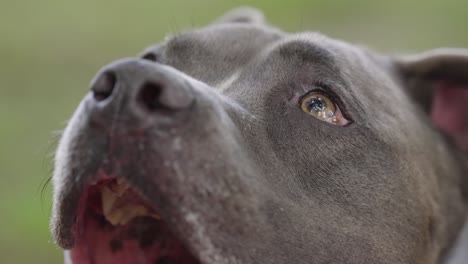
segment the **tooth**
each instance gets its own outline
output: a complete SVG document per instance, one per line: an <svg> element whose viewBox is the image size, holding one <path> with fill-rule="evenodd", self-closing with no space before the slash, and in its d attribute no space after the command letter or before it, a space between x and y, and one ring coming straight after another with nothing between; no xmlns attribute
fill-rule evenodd
<svg viewBox="0 0 468 264"><path fill-rule="evenodd" d="M124 184L125 182L123 178L122 177L118 177L117 179L117 183L120 184Z"/></svg>
<svg viewBox="0 0 468 264"><path fill-rule="evenodd" d="M121 219L120 220L120 224L123 225L127 224L128 222L134 218L141 216L143 216L147 214L147 209L144 207L140 205L136 206L129 205L121 209L124 213Z"/></svg>
<svg viewBox="0 0 468 264"><path fill-rule="evenodd" d="M134 218L144 216L148 216L158 220L160 219L159 215L158 215L143 205L134 204L130 203L125 203L123 198L121 198L130 186L121 178L117 178L117 181L110 185L102 187L101 192L101 196L102 208L103 214L108 221L113 225L124 225L131 221Z"/></svg>
<svg viewBox="0 0 468 264"><path fill-rule="evenodd" d="M110 213L111 214L106 215L106 219L113 225L115 225L119 224L119 223L122 218L123 211L119 210L115 210Z"/></svg>
<svg viewBox="0 0 468 264"><path fill-rule="evenodd" d="M117 196L114 192L113 192L107 187L103 187L101 191L101 199L103 214L106 215L110 213L115 204L118 197Z"/></svg>
<svg viewBox="0 0 468 264"><path fill-rule="evenodd" d="M149 216L157 220L160 220L160 216L158 214L154 213L150 213Z"/></svg>
<svg viewBox="0 0 468 264"><path fill-rule="evenodd" d="M158 220L160 219L159 215L158 215L154 213L150 213L147 208L141 205L129 205L113 210L105 215L106 218L111 224L116 225L124 225L131 221L133 219L137 217L146 216L148 216Z"/></svg>
<svg viewBox="0 0 468 264"><path fill-rule="evenodd" d="M112 186L112 190L117 193L118 196L122 196L130 187L124 180L124 179L119 177L116 182Z"/></svg>
<svg viewBox="0 0 468 264"><path fill-rule="evenodd" d="M119 218L119 223L120 225L124 225L129 222L129 220L133 218L134 217L133 214L130 209L132 209L127 206L123 208L118 209L122 212L122 215L120 219Z"/></svg>

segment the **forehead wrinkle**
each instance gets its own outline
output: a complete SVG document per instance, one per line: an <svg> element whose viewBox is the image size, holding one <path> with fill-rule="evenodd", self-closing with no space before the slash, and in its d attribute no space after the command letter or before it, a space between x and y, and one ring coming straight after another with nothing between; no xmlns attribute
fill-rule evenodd
<svg viewBox="0 0 468 264"><path fill-rule="evenodd" d="M278 43L269 51L268 56L279 58L281 67L279 70L284 69L290 69L279 75L284 77L286 82L291 77L303 79L306 83L301 83L301 87L306 93L314 83L316 84L323 84L335 89L339 87L346 88L349 84L343 74L340 64L342 59L340 54L334 45L333 41L317 33L308 33L293 36L283 41ZM309 76L309 78L302 78L299 76Z"/></svg>
<svg viewBox="0 0 468 264"><path fill-rule="evenodd" d="M337 68L335 64L336 60L335 56L330 49L325 48L324 46L319 43L322 39L324 43L326 39L317 34L312 34L308 35L301 35L290 38L279 44L276 49L280 57L284 60L293 60L300 63L311 63L326 66L331 69Z"/></svg>
<svg viewBox="0 0 468 264"><path fill-rule="evenodd" d="M300 73L302 71L307 70L309 75L314 75L315 82L329 84L339 83L342 87L347 87L347 83L344 78L342 70L339 66L342 62L342 55L334 40L328 38L318 33L304 33L289 37L273 46L270 51L268 56L279 57L283 65L290 65L285 68L289 68L293 67L294 72Z"/></svg>

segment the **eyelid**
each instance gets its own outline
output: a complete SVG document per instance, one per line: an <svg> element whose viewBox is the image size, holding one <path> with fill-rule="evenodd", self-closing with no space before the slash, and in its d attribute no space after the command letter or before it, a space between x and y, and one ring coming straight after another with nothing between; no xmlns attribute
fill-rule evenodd
<svg viewBox="0 0 468 264"><path fill-rule="evenodd" d="M299 97L298 103L299 107L301 107L302 101L308 96L312 94L317 93L329 98L337 109L338 110L339 110L343 118L349 122L345 125L347 126L355 122L353 120L349 115L348 116L347 109L340 96L331 88L332 86L327 84L326 82L321 81L317 81L312 84L312 86L308 85L307 87L312 87L312 89L309 89L306 93Z"/></svg>
<svg viewBox="0 0 468 264"><path fill-rule="evenodd" d="M334 93L330 87L330 86L320 83L322 82L317 82L312 85L313 88L308 90L306 93L301 96L300 97L298 103L301 104L301 101L306 97L312 94L317 93L327 97L330 98L335 105L341 108L341 105L336 102L341 102L341 101L338 96Z"/></svg>

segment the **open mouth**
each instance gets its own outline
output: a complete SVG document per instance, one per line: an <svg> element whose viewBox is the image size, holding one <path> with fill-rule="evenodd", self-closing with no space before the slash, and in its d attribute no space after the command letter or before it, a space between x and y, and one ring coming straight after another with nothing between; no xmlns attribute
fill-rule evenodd
<svg viewBox="0 0 468 264"><path fill-rule="evenodd" d="M71 250L71 259L73 264L105 264L109 263L160 264L178 263L189 264L196 264L200 263L188 250L179 239L174 236L167 224L154 209L135 189L130 186L121 178L104 179L87 187L82 195L77 214L77 220L73 228L76 244Z"/></svg>

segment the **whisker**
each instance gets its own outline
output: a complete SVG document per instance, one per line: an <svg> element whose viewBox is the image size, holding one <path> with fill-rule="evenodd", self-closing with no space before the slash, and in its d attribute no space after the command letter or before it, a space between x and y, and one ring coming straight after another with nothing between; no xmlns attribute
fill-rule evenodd
<svg viewBox="0 0 468 264"><path fill-rule="evenodd" d="M52 179L53 171L53 166L52 166L55 155L55 150L61 137L63 133L63 130L57 130L51 132L51 136L44 151L42 163L42 168L47 168L48 173L46 175L41 181L38 187L38 192L40 192L40 198L42 210L44 209L44 200L47 189Z"/></svg>

